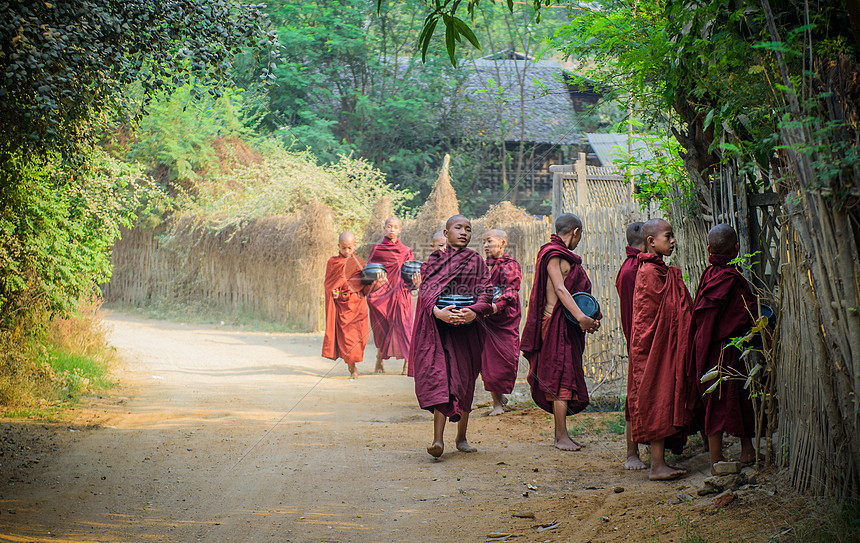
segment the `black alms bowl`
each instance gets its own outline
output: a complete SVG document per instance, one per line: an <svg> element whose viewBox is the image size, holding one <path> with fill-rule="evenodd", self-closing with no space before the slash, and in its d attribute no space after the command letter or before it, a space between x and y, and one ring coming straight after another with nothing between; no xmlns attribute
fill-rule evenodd
<svg viewBox="0 0 860 543"><path fill-rule="evenodd" d="M600 316L600 307L598 302L591 294L584 292L579 292L572 294L572 296L574 301L583 313L594 320ZM578 324L576 320L566 307L563 307L564 314L568 321Z"/></svg>
<svg viewBox="0 0 860 543"><path fill-rule="evenodd" d="M380 275L385 272L385 267L380 263L370 263L365 266L362 272L361 281L366 284L370 284L379 279Z"/></svg>
<svg viewBox="0 0 860 543"><path fill-rule="evenodd" d="M447 294L443 294L437 299L436 306L441 309L450 306L455 306L455 308L463 308L475 304L475 298L469 295Z"/></svg>
<svg viewBox="0 0 860 543"><path fill-rule="evenodd" d="M400 273L403 280L407 285L412 286L412 276L420 272L421 267L423 262L415 260L406 261L402 266Z"/></svg>
<svg viewBox="0 0 860 543"><path fill-rule="evenodd" d="M493 296L492 297L492 302L496 302L500 298L503 296L506 290L504 287L500 286L494 286L492 292Z"/></svg>

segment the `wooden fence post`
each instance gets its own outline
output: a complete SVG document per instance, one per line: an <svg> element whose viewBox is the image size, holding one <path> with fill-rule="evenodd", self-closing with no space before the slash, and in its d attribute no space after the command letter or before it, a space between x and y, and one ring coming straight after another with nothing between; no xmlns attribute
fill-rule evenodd
<svg viewBox="0 0 860 543"><path fill-rule="evenodd" d="M577 207L584 209L588 207L589 203L588 198L588 186L586 162L586 154L581 152L575 166L575 170L577 178Z"/></svg>

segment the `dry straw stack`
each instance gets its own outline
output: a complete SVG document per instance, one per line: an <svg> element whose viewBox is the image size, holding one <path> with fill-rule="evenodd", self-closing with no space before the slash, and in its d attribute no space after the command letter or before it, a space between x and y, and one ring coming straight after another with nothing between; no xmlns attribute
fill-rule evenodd
<svg viewBox="0 0 860 543"><path fill-rule="evenodd" d="M401 239L408 246L412 248L416 258L423 261L428 257L430 252L429 247L430 239L435 232L443 229L448 218L459 213L459 206L456 193L450 181L449 167L450 161L449 155L445 155L441 170L433 189L414 219L404 221Z"/></svg>

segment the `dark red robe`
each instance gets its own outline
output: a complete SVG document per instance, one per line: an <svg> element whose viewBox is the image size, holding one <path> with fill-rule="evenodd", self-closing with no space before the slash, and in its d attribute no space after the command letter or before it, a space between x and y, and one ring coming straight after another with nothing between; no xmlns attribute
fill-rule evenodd
<svg viewBox="0 0 860 543"><path fill-rule="evenodd" d="M417 303L412 345L409 355L409 373L414 376L416 394L420 407L432 411L438 410L454 423L461 418L461 413L471 411L476 379L481 369L481 355L484 331L483 316L492 312L489 272L479 253L467 248L456 250L449 246L446 251L434 251L421 268L421 283ZM476 297L476 303L469 307L480 315L473 323L460 325L450 325L436 318L433 313L433 308L440 294L468 294Z"/></svg>
<svg viewBox="0 0 860 543"><path fill-rule="evenodd" d="M629 351L629 367L627 397L633 440L640 443L679 436L685 439L692 422L697 389L687 365L687 356L691 318L691 298L683 281L680 268L667 266L660 255L652 253L640 253L637 257L640 262L634 293L632 333Z"/></svg>
<svg viewBox="0 0 860 543"><path fill-rule="evenodd" d="M637 255L643 251L627 245L626 250L627 257L621 266L617 275L615 284L620 300L620 314L623 333L628 344L628 352L629 350L630 334L632 326L633 304L633 299L636 277L639 267L639 262Z"/></svg>
<svg viewBox="0 0 860 543"><path fill-rule="evenodd" d="M629 354L633 309L633 299L636 277L639 267L639 262L637 255L643 251L627 245L626 250L627 258L622 264L617 275L615 285L619 296L620 304L620 314L622 329L627 345L628 354ZM625 397L625 419L629 421L629 406ZM628 360L628 380L630 375L629 366L629 357Z"/></svg>
<svg viewBox="0 0 860 543"><path fill-rule="evenodd" d="M321 356L334 360L341 358L347 363L356 363L362 361L369 334L367 307L363 298L372 286L362 286L360 279L360 275L365 263L355 255L348 257L338 255L329 259L327 263L324 283L326 324ZM336 289L340 290L338 297L334 298L331 292Z"/></svg>
<svg viewBox="0 0 860 543"><path fill-rule="evenodd" d="M519 292L522 276L521 268L518 262L505 252L501 257L486 259L490 270L490 283L492 287L501 287L505 289L504 294L494 302L498 310L484 319L486 330L482 357L481 376L487 391L503 394L511 393L516 382L520 351L519 340L519 330L521 315Z"/></svg>
<svg viewBox="0 0 860 543"><path fill-rule="evenodd" d="M584 409L590 403L583 370L582 359L585 343L585 333L577 324L567 321L563 312L563 305L560 301L555 304L552 314L544 319L548 273L547 267L551 258L558 257L569 263L571 267L564 283L570 293L591 292L591 283L581 265L581 259L569 249L558 235L553 234L549 243L542 246L536 260L535 277L529 303L527 317L521 340L521 350L530 364L528 379L534 401L541 408L552 413L552 402L547 398L547 394L562 399L567 395L572 396L568 401L568 414L576 414Z"/></svg>
<svg viewBox="0 0 860 543"><path fill-rule="evenodd" d="M708 257L711 264L704 272L699 284L693 309L692 340L691 350L697 379L718 364L727 370L731 368L743 374L747 373L744 362L738 358L742 352L734 347L725 347L729 339L747 333L754 323L752 315L757 315L756 301L747 281L737 268L727 263L737 255L719 255L713 254ZM712 393L703 393L713 382L699 383L698 387L704 403L704 428L706 435L724 432L732 435L751 437L755 435L754 413L748 390L743 389L744 381L730 380L722 382Z"/></svg>
<svg viewBox="0 0 860 543"><path fill-rule="evenodd" d="M399 239L393 242L386 237L372 248L367 263L380 263L385 266L389 282L376 291L367 295L370 322L375 344L381 359L395 358L402 359L406 358L410 348L410 335L413 323L413 312L409 288L400 275L400 270L403 263L414 258L412 250L403 244Z"/></svg>

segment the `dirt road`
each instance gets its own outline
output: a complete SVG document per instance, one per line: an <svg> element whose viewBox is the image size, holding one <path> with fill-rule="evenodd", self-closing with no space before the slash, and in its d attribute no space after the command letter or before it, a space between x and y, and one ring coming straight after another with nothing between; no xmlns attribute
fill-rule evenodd
<svg viewBox="0 0 860 543"><path fill-rule="evenodd" d="M348 380L345 365L320 358L321 335L253 333L222 327L159 322L113 313L111 341L124 361L120 374L124 384L116 394L77 411L75 424L48 425L11 421L2 430L33 445L16 456L21 469L6 472L0 496L0 541L105 542L206 542L541 541L682 541L686 533L721 534L722 540L759 541L783 530L786 511L779 511L766 486L753 488L724 508L714 507L713 496L698 497L707 464L705 454L684 460L692 475L674 483L648 482L645 473L622 470L623 437L609 430L618 414L592 413L572 418L587 446L582 452L566 453L551 448L549 417L535 408L518 408L499 417L482 417L483 407L473 413L471 440L480 450L472 455L454 451L452 427L446 453L436 462L423 451L431 435L431 415L418 409L411 381L392 366L388 375L364 375L356 381ZM361 371L370 372L375 353L370 345Z"/></svg>

